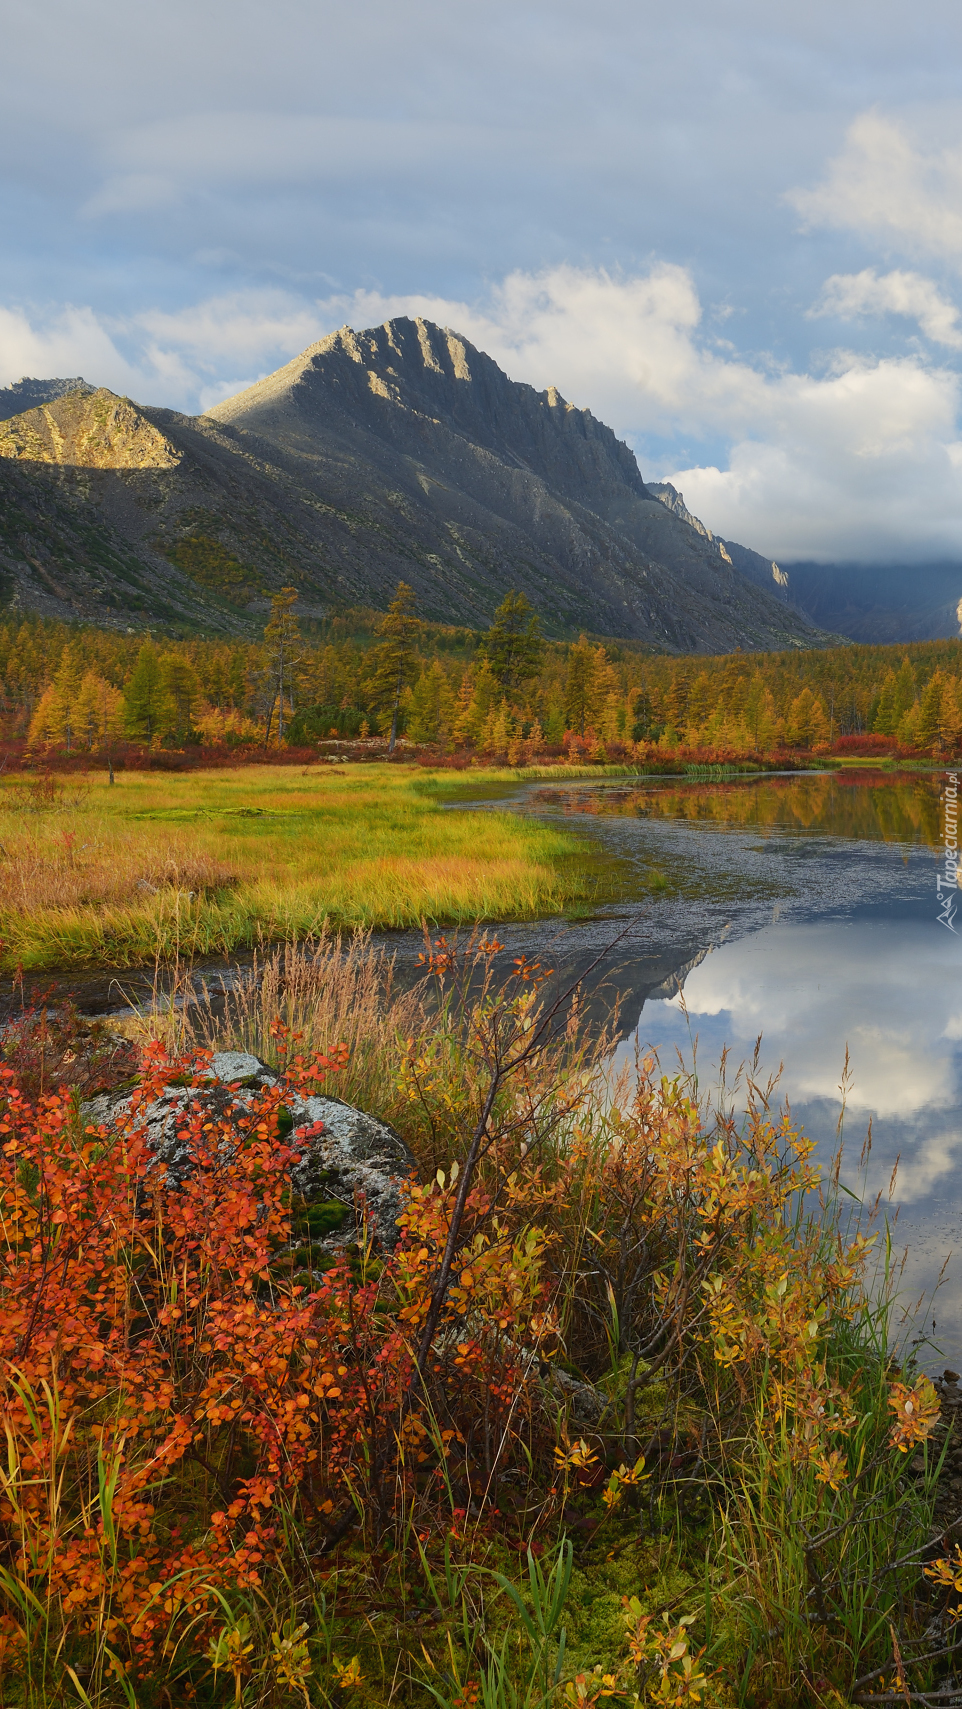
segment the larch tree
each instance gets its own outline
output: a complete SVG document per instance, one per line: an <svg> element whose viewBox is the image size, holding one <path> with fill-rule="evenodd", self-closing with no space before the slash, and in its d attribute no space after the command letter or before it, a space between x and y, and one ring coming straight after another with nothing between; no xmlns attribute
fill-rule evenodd
<svg viewBox="0 0 962 1709"><path fill-rule="evenodd" d="M271 599L271 616L263 634L268 655L268 673L272 694L268 711L265 738L265 748L269 742L275 704L278 708L278 742L284 742L285 690L289 695L293 717L293 694L294 672L300 657L300 634L293 608L299 597L297 589L285 586Z"/></svg>

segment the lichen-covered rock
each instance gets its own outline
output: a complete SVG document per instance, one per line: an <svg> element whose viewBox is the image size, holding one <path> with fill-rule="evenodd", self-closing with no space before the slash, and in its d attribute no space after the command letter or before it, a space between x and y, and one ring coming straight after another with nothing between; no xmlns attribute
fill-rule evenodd
<svg viewBox="0 0 962 1709"><path fill-rule="evenodd" d="M295 1142L298 1131L322 1124L321 1131L306 1136L301 1157L291 1174L295 1221L309 1246L330 1251L357 1239L362 1206L381 1248L392 1251L397 1240L402 1184L415 1170L415 1160L402 1138L385 1122L331 1096L290 1096L285 1101L290 1136ZM279 1076L253 1054L226 1050L213 1055L207 1082L194 1086L172 1085L141 1112L151 1149L171 1186L179 1185L189 1174L193 1165L188 1142L179 1136L188 1113L201 1103L213 1118L228 1116L232 1108L248 1105L256 1092L278 1084ZM103 1095L82 1106L84 1121L109 1126L130 1108L130 1094Z"/></svg>

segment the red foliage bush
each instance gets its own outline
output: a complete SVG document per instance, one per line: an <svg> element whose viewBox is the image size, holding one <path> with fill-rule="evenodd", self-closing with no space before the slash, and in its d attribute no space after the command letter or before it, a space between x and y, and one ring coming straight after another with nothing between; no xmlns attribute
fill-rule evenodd
<svg viewBox="0 0 962 1709"><path fill-rule="evenodd" d="M855 754L879 755L885 753L895 753L899 750L896 737L875 732L863 732L863 733L840 736L836 738L830 751L840 755Z"/></svg>
<svg viewBox="0 0 962 1709"><path fill-rule="evenodd" d="M225 1094L215 1116L209 1099L188 1100L176 1138L192 1159L186 1178L172 1182L148 1144L145 1112L175 1074L195 1086L207 1064L203 1053L178 1065L153 1045L129 1109L113 1129L82 1127L69 1094L25 1099L9 1066L0 1069L0 1355L6 1379L1 1412L8 1446L0 1477L0 1556L56 1633L55 1644L71 1666L97 1642L136 1673L150 1672L184 1640L184 1662L207 1642L231 1594L257 1593L266 1572L283 1571L289 1520L295 1512L321 1554L359 1523L378 1535L413 1503L450 1505L452 1490L471 1500L466 1441L469 1415L516 1431L530 1408L524 1396L527 1364L504 1346L503 1330L541 1307L540 1243L529 1236L518 1247L500 1237L489 1194L475 1187L465 1204L465 1235L488 1219L438 1321L445 1342L420 1380L414 1362L451 1216L455 1181L411 1188L398 1250L385 1261L365 1241L316 1266L291 1204L291 1168L310 1129L291 1130L285 1102L344 1064L343 1052L292 1061L278 1086L254 1093ZM0 1613L0 1648L14 1654L48 1640L8 1613ZM451 1338L449 1324L475 1297L494 1329Z"/></svg>

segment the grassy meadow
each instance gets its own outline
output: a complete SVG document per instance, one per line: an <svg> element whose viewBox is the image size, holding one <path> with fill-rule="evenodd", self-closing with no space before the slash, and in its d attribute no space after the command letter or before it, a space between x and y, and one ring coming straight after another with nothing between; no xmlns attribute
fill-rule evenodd
<svg viewBox="0 0 962 1709"><path fill-rule="evenodd" d="M584 840L508 813L461 814L442 809L466 790L463 778L395 764L335 767L248 767L184 773L120 772L113 787L102 772L64 779L12 777L0 786L0 933L3 968L33 970L89 965L121 967L159 956L217 954L271 940L297 938L328 927L406 927L552 914L590 899ZM514 774L477 771L469 783L473 795Z"/></svg>

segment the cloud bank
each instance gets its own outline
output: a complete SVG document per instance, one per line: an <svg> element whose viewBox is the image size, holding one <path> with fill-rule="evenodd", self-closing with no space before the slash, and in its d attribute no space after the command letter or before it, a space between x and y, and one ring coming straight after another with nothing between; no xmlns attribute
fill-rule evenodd
<svg viewBox="0 0 962 1709"><path fill-rule="evenodd" d="M641 451L642 474L671 480L715 531L777 558L923 558L962 555L962 437L959 430L960 376L937 352L962 348L957 309L932 281L915 272L837 274L828 279L813 312L840 320L890 314L912 318L929 343L896 357L833 350L819 372L798 372L740 354L705 313L690 269L661 262L635 276L572 266L512 272L476 302L423 294L390 295L366 290L307 300L281 289L230 293L176 311L156 309L114 320L79 307L32 319L22 312L0 311L0 382L30 374L76 373L144 400L197 410L240 388L339 325L369 326L399 314L423 316L456 329L495 358L512 377L541 389L554 383L571 401L589 408ZM725 461L654 462L645 449L657 440L723 443Z"/></svg>

